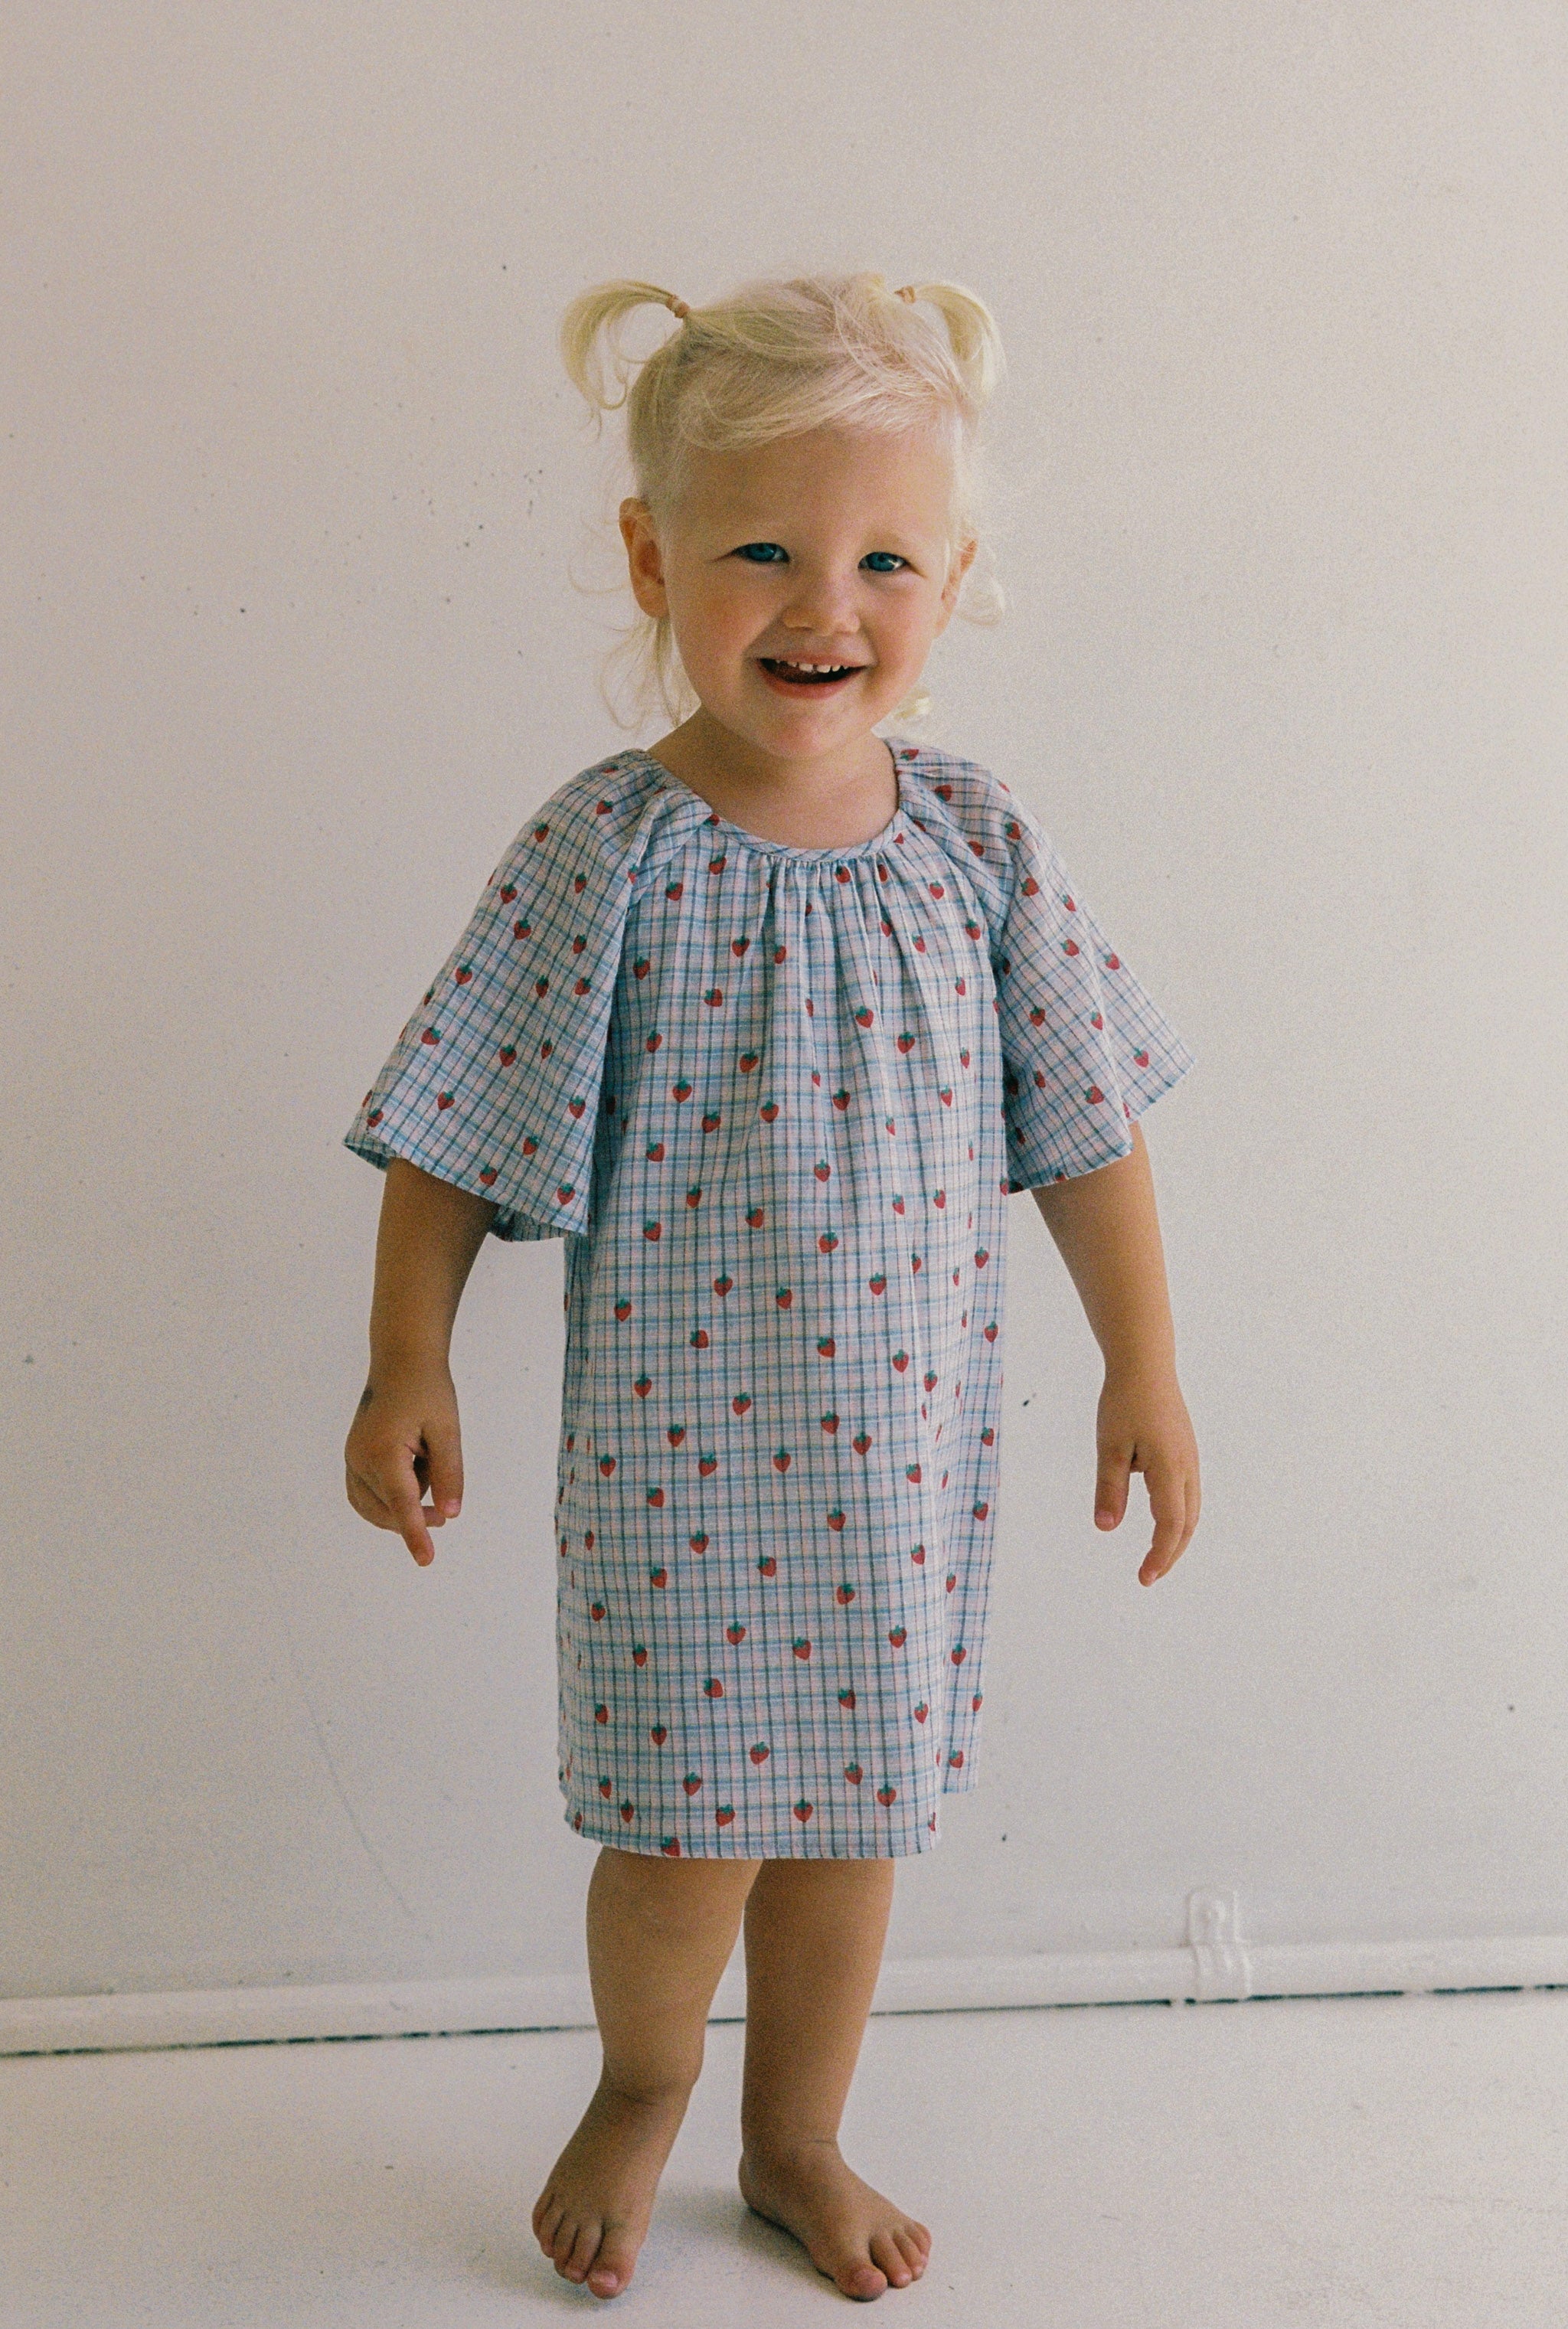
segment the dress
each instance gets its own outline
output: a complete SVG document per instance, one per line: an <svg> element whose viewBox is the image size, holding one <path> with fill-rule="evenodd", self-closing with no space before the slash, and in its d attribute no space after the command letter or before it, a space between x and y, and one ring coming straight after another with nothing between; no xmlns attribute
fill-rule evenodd
<svg viewBox="0 0 1568 2329"><path fill-rule="evenodd" d="M1129 1121L1187 1070L1194 1057L1105 938L1035 818L985 768L894 739L900 807L882 834L853 849L798 849L747 834L638 749L619 751L561 787L521 831L354 1117L345 1145L381 1167L394 1155L496 1203L500 1239L565 1238L566 1346L556 1503L560 1776L569 1823L585 1836L642 1853L746 1857L902 1857L936 1843L940 1795L974 1787L998 1460L1006 1197L1130 1153Z"/></svg>

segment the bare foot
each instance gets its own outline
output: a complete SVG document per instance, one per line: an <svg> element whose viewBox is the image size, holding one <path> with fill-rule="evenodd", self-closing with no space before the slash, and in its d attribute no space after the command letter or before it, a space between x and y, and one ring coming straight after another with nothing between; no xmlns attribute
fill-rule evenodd
<svg viewBox="0 0 1568 2329"><path fill-rule="evenodd" d="M649 2101L625 2097L601 2084L549 2176L533 2211L532 2225L544 2254L553 2258L557 2273L605 2299L619 2294L628 2283L647 2228L659 2178L685 2114L686 2096L677 2095Z"/></svg>
<svg viewBox="0 0 1568 2329"><path fill-rule="evenodd" d="M848 2296L870 2301L891 2287L904 2287L924 2274L930 2245L930 2232L847 2168L836 2144L811 2143L787 2152L748 2151L740 2161L739 2186L750 2208L789 2231L805 2247L816 2266Z"/></svg>

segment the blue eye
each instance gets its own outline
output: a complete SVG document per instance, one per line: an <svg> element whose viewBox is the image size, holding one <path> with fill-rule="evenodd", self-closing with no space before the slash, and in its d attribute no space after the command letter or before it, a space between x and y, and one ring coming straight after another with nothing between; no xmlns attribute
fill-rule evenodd
<svg viewBox="0 0 1568 2329"><path fill-rule="evenodd" d="M881 573L892 572L907 564L907 561L894 553L877 552L869 554L861 563L870 566L874 571ZM874 561L888 561L880 564Z"/></svg>
<svg viewBox="0 0 1568 2329"><path fill-rule="evenodd" d="M787 554L780 546L775 543L760 542L749 543L740 546L735 554L751 562L772 563L785 559Z"/></svg>

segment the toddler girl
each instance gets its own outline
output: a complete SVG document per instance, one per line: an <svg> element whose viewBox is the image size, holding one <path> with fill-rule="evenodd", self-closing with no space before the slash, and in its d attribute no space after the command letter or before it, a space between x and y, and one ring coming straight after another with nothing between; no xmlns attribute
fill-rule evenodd
<svg viewBox="0 0 1568 2329"><path fill-rule="evenodd" d="M560 1774L570 1825L601 1846L588 1891L588 1950L604 2061L599 2088L537 2202L533 2226L557 2271L604 2298L626 2287L702 2057L710 2000L743 1923L748 1999L740 2189L850 2296L869 2299L924 2272L930 2234L844 2163L836 2140L880 1964L895 1860L935 1845L942 1796L974 1787L998 1452L1006 1195L1032 1189L1081 1294L1107 1363L1099 1416L1099 1521L1119 1522L1132 1468L1146 1472L1156 1528L1142 1581L1167 1572L1197 1523L1197 1450L1180 1391L1148 1164L1136 1119L1193 1058L1106 938L1033 814L982 767L879 731L911 703L973 560L976 432L999 355L985 306L950 283L889 288L865 275L754 284L704 309L639 283L609 284L575 301L562 328L568 370L594 407L626 401L637 492L619 512L649 675L678 724L650 749L620 750L556 789L523 827L365 1098L346 1144L385 1171L367 1383L345 1450L350 1503L424 1562L462 1499L458 1423L447 1348L462 1287L483 1240L564 1237L567 1338L556 1505ZM672 310L675 328L639 369L619 353L619 319L650 300Z"/></svg>

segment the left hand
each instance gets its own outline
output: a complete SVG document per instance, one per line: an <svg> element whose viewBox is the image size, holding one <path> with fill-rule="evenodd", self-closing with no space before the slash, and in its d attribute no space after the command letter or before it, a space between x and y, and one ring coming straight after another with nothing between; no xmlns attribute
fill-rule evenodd
<svg viewBox="0 0 1568 2329"><path fill-rule="evenodd" d="M1119 1526L1126 1513L1130 1472L1144 1472L1155 1528L1152 1544L1138 1574L1146 1587L1164 1576L1180 1557L1196 1528L1201 1502L1196 1438L1174 1370L1144 1371L1108 1368L1097 1411L1098 1470L1095 1518L1097 1526L1108 1530Z"/></svg>

